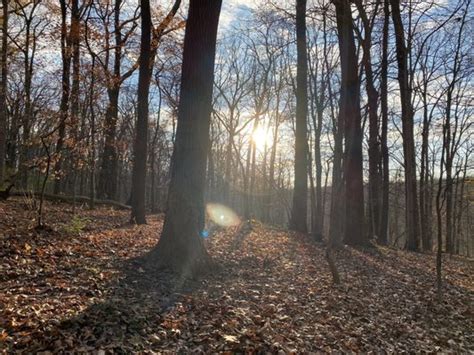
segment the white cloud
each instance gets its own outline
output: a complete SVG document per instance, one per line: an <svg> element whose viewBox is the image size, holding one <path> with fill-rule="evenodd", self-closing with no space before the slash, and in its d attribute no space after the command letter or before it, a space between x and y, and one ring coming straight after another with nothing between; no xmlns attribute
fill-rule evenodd
<svg viewBox="0 0 474 355"><path fill-rule="evenodd" d="M221 12L220 19L219 30L220 34L230 26L231 26L234 21L239 21L246 18L249 18L252 10L256 9L258 5L259 0L224 0Z"/></svg>

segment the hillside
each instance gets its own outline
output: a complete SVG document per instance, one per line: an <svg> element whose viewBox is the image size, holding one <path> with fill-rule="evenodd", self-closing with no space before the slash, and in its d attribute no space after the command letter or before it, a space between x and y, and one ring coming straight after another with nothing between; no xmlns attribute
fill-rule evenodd
<svg viewBox="0 0 474 355"><path fill-rule="evenodd" d="M35 214L32 203L18 198L0 204L0 345L2 353L77 351L104 353L111 351L152 353L167 350L182 352L243 352L362 351L474 351L474 261L455 257L444 257L445 292L443 304L435 301L434 256L383 248L368 250L345 249L338 252L337 263L342 279L342 285L333 286L322 246L312 243L305 237L266 227L257 223L250 232L237 228L220 230L206 240L210 253L219 266L201 280L179 280L166 273L151 273L141 266L140 259L157 241L162 223L162 216L149 216L147 226L128 225L128 212L101 208L94 211L80 210L75 218L69 205L48 203L46 222L50 229L39 231L33 230Z"/></svg>

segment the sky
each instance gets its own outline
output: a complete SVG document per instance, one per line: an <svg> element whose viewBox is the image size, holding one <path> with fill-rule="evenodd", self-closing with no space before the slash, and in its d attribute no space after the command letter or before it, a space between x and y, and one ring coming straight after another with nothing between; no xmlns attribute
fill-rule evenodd
<svg viewBox="0 0 474 355"><path fill-rule="evenodd" d="M258 0L224 0L223 3L221 13L219 26L219 30L220 34L235 22L241 20L245 18L249 18L252 10L258 6Z"/></svg>

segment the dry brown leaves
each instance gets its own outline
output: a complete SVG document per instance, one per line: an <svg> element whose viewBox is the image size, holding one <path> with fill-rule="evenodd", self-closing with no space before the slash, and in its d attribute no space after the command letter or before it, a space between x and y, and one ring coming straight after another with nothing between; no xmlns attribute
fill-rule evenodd
<svg viewBox="0 0 474 355"><path fill-rule="evenodd" d="M232 228L219 231L207 241L210 253L221 267L200 281L175 279L172 275L148 273L141 265L140 259L157 241L162 221L156 216L149 217L149 225L136 227L126 224L129 213L102 208L91 212L81 208L73 218L70 205L48 203L46 222L52 229L34 232L34 213L23 200L16 199L0 205L0 348L4 353L21 352L60 352L65 351L106 353L113 352L225 352L277 352L332 351L474 351L474 303L473 261L455 257L445 259L445 296L442 304L435 302L434 256L380 248L365 251L347 248L337 253L337 262L343 282L341 286L333 287L322 248L301 236L255 224L253 230Z"/></svg>

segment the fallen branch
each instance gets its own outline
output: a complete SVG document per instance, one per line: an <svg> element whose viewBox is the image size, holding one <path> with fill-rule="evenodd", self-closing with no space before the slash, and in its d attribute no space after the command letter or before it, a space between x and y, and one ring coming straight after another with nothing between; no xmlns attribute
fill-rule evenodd
<svg viewBox="0 0 474 355"><path fill-rule="evenodd" d="M108 206L123 210L130 210L131 207L129 206L113 200L99 200L95 199L94 202L97 205ZM74 201L74 196L61 195L49 194L45 193L44 198L50 201L55 201L71 203ZM35 197L40 198L42 193L38 192L34 192L16 191L10 193L10 196L20 196L31 195ZM90 203L91 198L84 196L75 196L75 201L81 203Z"/></svg>

